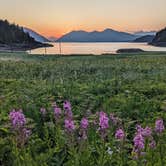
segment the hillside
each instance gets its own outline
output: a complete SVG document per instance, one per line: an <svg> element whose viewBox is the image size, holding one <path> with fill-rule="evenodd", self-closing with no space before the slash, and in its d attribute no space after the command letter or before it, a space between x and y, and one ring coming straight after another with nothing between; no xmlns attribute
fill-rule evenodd
<svg viewBox="0 0 166 166"><path fill-rule="evenodd" d="M145 35L147 36L143 36L138 38L133 41L134 42L141 42L139 43L143 42L147 42L148 43L153 41L151 40L153 40L155 36L153 35Z"/></svg>
<svg viewBox="0 0 166 166"><path fill-rule="evenodd" d="M163 29L157 33L155 37L150 44L155 46L166 47L166 28Z"/></svg>
<svg viewBox="0 0 166 166"><path fill-rule="evenodd" d="M34 38L35 40L42 43L49 42L50 42L47 38L32 30L28 28L24 27L23 29L25 33L28 33L30 37Z"/></svg>
<svg viewBox="0 0 166 166"><path fill-rule="evenodd" d="M121 32L110 29L105 29L105 30L100 32L98 31L89 32L83 31L73 31L67 34L66 34L56 41L65 42L125 42L132 41L137 38L136 37L136 36L129 33Z"/></svg>
<svg viewBox="0 0 166 166"><path fill-rule="evenodd" d="M29 34L24 32L23 28L19 26L14 24L10 24L7 20L0 20L0 50L26 50L41 47L43 47L52 46L48 44L43 44L39 42L35 41L35 39L31 37L30 36Z"/></svg>

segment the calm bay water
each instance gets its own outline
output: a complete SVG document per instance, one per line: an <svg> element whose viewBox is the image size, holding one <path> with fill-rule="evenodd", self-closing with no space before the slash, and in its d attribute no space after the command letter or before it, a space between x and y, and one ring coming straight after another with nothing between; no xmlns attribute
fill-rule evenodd
<svg viewBox="0 0 166 166"><path fill-rule="evenodd" d="M68 55L71 54L98 54L96 55L107 53L116 53L117 50L123 48L138 48L142 49L146 51L166 51L166 47L157 47L151 46L146 43L126 43L122 42L114 43L110 42L108 43L61 43L61 53L64 54ZM31 54L45 54L45 50L47 54L59 54L60 52L60 44L58 43L50 43L54 45L54 47L50 47L45 49L46 48L40 48L32 50L31 49Z"/></svg>

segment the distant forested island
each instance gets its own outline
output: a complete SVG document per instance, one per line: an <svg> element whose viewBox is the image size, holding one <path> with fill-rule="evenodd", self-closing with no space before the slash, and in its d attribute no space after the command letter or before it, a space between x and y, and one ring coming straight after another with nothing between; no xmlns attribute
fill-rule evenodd
<svg viewBox="0 0 166 166"><path fill-rule="evenodd" d="M43 47L47 47L52 46L52 45L45 43L41 43L37 41L35 41L35 39L31 37L30 36L28 33L24 32L23 27L20 27L20 26L13 23L13 24L10 23L6 20L0 20L0 50L18 50L22 51L36 48Z"/></svg>

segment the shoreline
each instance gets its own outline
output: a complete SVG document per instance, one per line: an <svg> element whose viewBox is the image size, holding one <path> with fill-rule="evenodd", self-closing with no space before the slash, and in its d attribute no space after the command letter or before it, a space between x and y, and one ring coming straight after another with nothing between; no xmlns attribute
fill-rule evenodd
<svg viewBox="0 0 166 166"><path fill-rule="evenodd" d="M0 52L13 52L15 51L22 52L34 49L47 47L55 47L51 44L45 43L41 43L25 44L19 44L15 43L10 45L8 44L0 44Z"/></svg>
<svg viewBox="0 0 166 166"><path fill-rule="evenodd" d="M94 54L46 54L43 56L43 54L30 54L26 51L16 51L10 52L12 51L6 51L0 50L0 56L3 56L4 53L4 57L6 55L14 55L12 54L16 55L14 54L22 55L20 54L31 56L42 57L73 57L71 56L75 57L79 57L88 56L86 57L91 56L91 57L100 56L98 57L102 56L100 57L105 56L124 56L128 55L130 56L134 55L132 56L137 55L150 55L161 54L166 55L166 51L150 51L138 52L126 53L128 52L122 53L110 53Z"/></svg>

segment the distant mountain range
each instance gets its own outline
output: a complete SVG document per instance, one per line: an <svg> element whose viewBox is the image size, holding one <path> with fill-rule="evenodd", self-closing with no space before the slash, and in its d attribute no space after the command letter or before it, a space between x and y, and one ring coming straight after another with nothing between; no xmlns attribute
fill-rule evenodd
<svg viewBox="0 0 166 166"><path fill-rule="evenodd" d="M57 40L57 42L127 42L135 40L138 36L134 35L129 33L116 31L111 29L105 29L105 30L100 32L98 31L89 32L83 31L73 31L69 33L66 34Z"/></svg>
<svg viewBox="0 0 166 166"><path fill-rule="evenodd" d="M58 38L57 38L53 36L49 37L48 36L48 40L52 42L56 42Z"/></svg>
<svg viewBox="0 0 166 166"><path fill-rule="evenodd" d="M82 30L78 31L73 31L64 35L58 39L58 38L52 36L47 38L31 29L27 28L24 27L23 30L27 33L33 38L37 41L42 43L49 42L133 42L131 41L138 42L151 42L154 37L156 33L155 31L145 32L147 31L142 31L136 32L133 34L124 32L120 32L112 29L105 29L105 30L100 32L98 31L87 32Z"/></svg>
<svg viewBox="0 0 166 166"><path fill-rule="evenodd" d="M147 35L139 37L133 41L136 42L141 42L139 43L144 42L150 43L151 41L152 43L153 38L154 40L155 35Z"/></svg>
<svg viewBox="0 0 166 166"><path fill-rule="evenodd" d="M73 31L64 35L58 39L54 37L51 37L47 38L32 30L28 28L19 26L14 24L10 24L7 20L0 20L0 45L1 49L15 49L24 50L41 47L53 46L54 45L46 44L46 42L146 42L152 45L157 46L166 46L166 28L156 33L155 31L146 32L144 31L136 32L132 34L130 33L122 32L111 29L106 29L102 31L96 31L88 32L80 30L81 31Z"/></svg>
<svg viewBox="0 0 166 166"><path fill-rule="evenodd" d="M23 28L24 32L30 34L28 35L36 40L34 41L37 41L43 43L50 42L47 38L32 30L28 28L24 27Z"/></svg>
<svg viewBox="0 0 166 166"><path fill-rule="evenodd" d="M139 31L134 33L132 33L138 37L145 36L149 35L154 36L156 35L156 31Z"/></svg>
<svg viewBox="0 0 166 166"><path fill-rule="evenodd" d="M166 28L162 29L161 31L157 32L156 36L154 38L150 44L155 46L166 47Z"/></svg>

